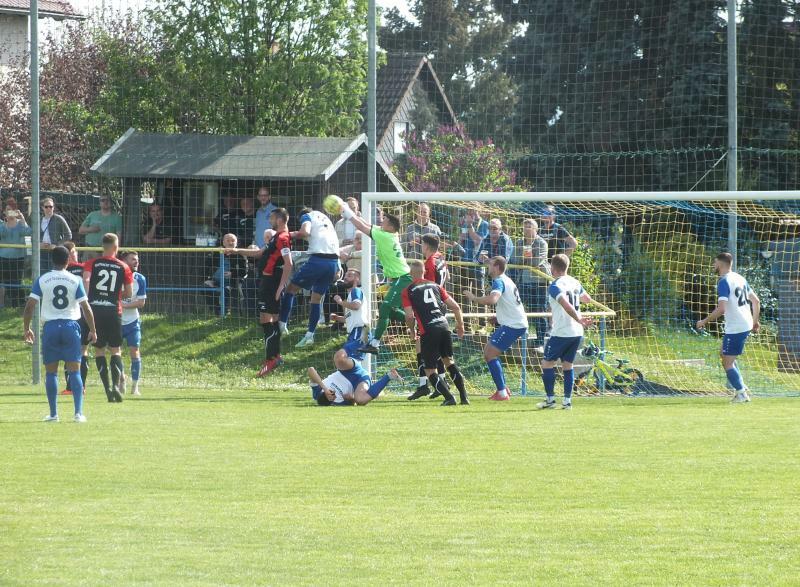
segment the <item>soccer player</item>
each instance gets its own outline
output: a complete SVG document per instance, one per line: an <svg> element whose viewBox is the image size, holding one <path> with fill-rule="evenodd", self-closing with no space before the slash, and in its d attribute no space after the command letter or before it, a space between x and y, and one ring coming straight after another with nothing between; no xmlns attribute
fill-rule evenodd
<svg viewBox="0 0 800 587"><path fill-rule="evenodd" d="M349 357L344 349L339 349L334 355L334 364L337 370L323 380L314 367L308 368L307 372L311 383L312 397L320 406L365 405L377 397L391 380L403 381L396 369L392 369L373 384L368 374L355 359Z"/></svg>
<svg viewBox="0 0 800 587"><path fill-rule="evenodd" d="M760 314L760 301L743 276L731 270L733 259L731 253L719 253L714 260L714 269L720 277L717 288L718 304L707 318L697 321L696 326L698 330L702 329L709 323L724 315L725 329L720 356L728 381L735 391L733 403L749 402L750 398L740 372L736 364L737 357L742 354L746 340L751 332L757 332L760 328L759 318Z"/></svg>
<svg viewBox="0 0 800 587"><path fill-rule="evenodd" d="M141 356L140 349L141 337L140 310L145 306L147 295L146 291L147 285L146 278L138 272L139 264L138 251L128 250L121 253L120 258L130 269L133 275L132 296L122 300L122 338L128 343L131 363L131 375L132 381L131 394L140 397L139 382L141 371ZM123 370L120 377L120 393L125 394L126 376Z"/></svg>
<svg viewBox="0 0 800 587"><path fill-rule="evenodd" d="M264 249L226 249L225 254L237 253L247 257L260 257L265 260L259 287L259 300L258 304L259 320L263 330L264 337L265 359L256 377L263 377L283 363L280 348L281 330L278 323L281 309L281 296L288 284L293 264L291 254L291 238L286 225L289 218L287 210L281 207L271 211L270 218L273 228L264 231L264 239L267 244Z"/></svg>
<svg viewBox="0 0 800 587"><path fill-rule="evenodd" d="M82 314L79 323L81 330L81 356L80 369L81 379L83 383L84 395L86 387L88 372L88 324ZM79 262L78 251L73 241L64 241L63 246L68 250L69 256L69 260L66 269L68 272L82 279L84 269L84 265ZM65 388L61 393L64 395L72 395L70 380L65 369L65 379L66 383Z"/></svg>
<svg viewBox="0 0 800 587"><path fill-rule="evenodd" d="M424 274L423 279L430 281L444 288L448 277L447 265L443 255L439 252L440 240L436 234L424 234L421 240L421 250L424 260ZM412 400L427 396L430 392L428 385L429 379L426 375L421 353L419 338L416 342L416 349L419 384L417 389L408 399ZM444 362L440 359L437 363L437 370L439 377L443 377L445 372ZM436 387L430 399L436 398L441 395Z"/></svg>
<svg viewBox="0 0 800 587"><path fill-rule="evenodd" d="M506 401L510 400L510 394L505 382L504 373L499 357L506 350L518 339L527 333L528 323L525 309L521 301L517 287L514 283L505 273L506 259L500 255L490 259L487 264L489 274L492 280L490 292L482 296L478 296L470 290L465 290L464 295L469 301L482 305L496 305L496 319L498 326L484 347L484 357L496 387L496 391L489 399L493 401Z"/></svg>
<svg viewBox="0 0 800 587"><path fill-rule="evenodd" d="M122 312L121 299L132 297L132 288L133 276L130 268L116 257L119 243L118 238L115 233L107 233L102 237L103 256L91 259L84 264L83 280L87 290L89 302L94 312L97 328L97 336L94 343L95 351L95 362L109 402L123 402L123 397L119 388L120 377L124 370L121 354L122 335L121 318ZM109 347L111 355L110 361L111 381L109 381L109 364L105 355L105 347Z"/></svg>
<svg viewBox="0 0 800 587"><path fill-rule="evenodd" d="M314 344L314 335L322 313L322 298L327 292L330 286L334 282L339 271L339 241L333 223L327 215L322 212L304 208L301 212L300 229L289 234L293 239L304 238L308 240L309 259L292 278L281 303L279 327L284 334L288 333L288 324L296 293L301 289L309 289L311 293L309 318L307 332L295 346L300 349Z"/></svg>
<svg viewBox="0 0 800 587"><path fill-rule="evenodd" d="M562 409L572 409L571 398L574 385L573 362L582 341L585 326L589 326L592 322L590 318L584 318L580 313L580 302L591 303L592 299L577 279L567 274L571 260L565 253L558 253L551 259L551 270L554 280L548 288L548 300L552 314L551 336L545 346L542 364L542 375L546 396L546 400L537 404L538 409L550 409L555 407L554 391L555 383L555 363L561 361L564 386L564 394L562 404Z"/></svg>
<svg viewBox="0 0 800 587"><path fill-rule="evenodd" d="M347 288L347 293L344 299L338 295L334 296L333 301L344 309L344 315L333 313L329 316L332 321L344 323L348 334L347 340L342 347L350 358L360 361L364 359L364 354L358 350L364 344L362 339L366 322L363 306L363 293L360 287L360 271L355 268L349 268L345 274L344 281Z"/></svg>
<svg viewBox="0 0 800 587"><path fill-rule="evenodd" d="M410 269L412 284L402 292L402 301L407 326L414 341L419 344L419 352L422 358L425 373L431 384L445 399L441 405L446 406L457 404L445 380L437 372L437 365L441 360L447 368L459 392L461 404L469 404L462 375L453 361L452 337L444 311L444 305L453 312L456 322L456 332L459 338L464 337L464 325L460 307L454 299L447 294L446 290L436 283L424 279L425 265L419 260L410 261ZM407 399L412 400L425 395L419 388ZM415 324L419 337L418 341L415 333Z"/></svg>
<svg viewBox="0 0 800 587"><path fill-rule="evenodd" d="M361 348L360 351L374 354L378 352L381 337L385 332L391 318L400 321L405 321L405 313L400 309L402 291L411 284L411 278L409 274L409 268L400 245L399 233L400 229L400 222L398 217L383 211L381 217L381 226L377 227L369 223L363 217L357 216L347 205L342 205L341 212L342 216L352 222L355 228L375 241L377 260L381 264L384 276L391 280L391 284L379 309L378 321L369 343Z"/></svg>
<svg viewBox="0 0 800 587"><path fill-rule="evenodd" d="M58 392L58 369L60 361L64 361L73 392L74 408L74 421L80 423L87 422L83 412L83 385L79 370L81 339L79 321L82 309L89 328L88 341L96 340L94 317L86 296L82 280L66 271L69 254L64 246L55 246L51 252L52 270L42 275L34 282L23 316L24 340L31 345L35 339L30 326L37 303L41 303L41 317L44 323L41 336L43 360L46 372L45 388L49 407L49 415L44 418L44 422L58 422L57 402Z"/></svg>

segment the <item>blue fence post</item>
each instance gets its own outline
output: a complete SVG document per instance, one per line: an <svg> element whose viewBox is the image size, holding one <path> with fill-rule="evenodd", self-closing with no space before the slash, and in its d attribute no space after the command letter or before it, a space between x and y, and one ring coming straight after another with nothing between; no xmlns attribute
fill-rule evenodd
<svg viewBox="0 0 800 587"><path fill-rule="evenodd" d="M225 264L225 257L224 253L220 252L220 268L222 269L221 273L220 286L220 316L224 318L226 313L225 296Z"/></svg>
<svg viewBox="0 0 800 587"><path fill-rule="evenodd" d="M521 395L523 396L527 395L527 349L528 331L526 331L522 337L521 346L521 358L522 362L521 377Z"/></svg>
<svg viewBox="0 0 800 587"><path fill-rule="evenodd" d="M599 358L604 359L604 355L606 348L606 319L603 315L600 320L599 328L600 344ZM602 372L596 370L599 380L599 390L601 394L604 393L605 387L605 378Z"/></svg>

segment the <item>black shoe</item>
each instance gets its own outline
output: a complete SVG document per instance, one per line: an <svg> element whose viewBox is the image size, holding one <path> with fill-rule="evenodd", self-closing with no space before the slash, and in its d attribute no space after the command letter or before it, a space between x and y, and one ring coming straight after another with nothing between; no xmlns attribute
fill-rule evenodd
<svg viewBox="0 0 800 587"><path fill-rule="evenodd" d="M429 388L426 386L419 386L407 399L410 401L412 401L429 395Z"/></svg>
<svg viewBox="0 0 800 587"><path fill-rule="evenodd" d="M110 401L114 402L119 403L123 402L123 397L122 395L116 386L114 386L111 391L110 394Z"/></svg>
<svg viewBox="0 0 800 587"><path fill-rule="evenodd" d="M460 404L463 405L470 405L470 403L468 398L465 394L464 396L460 397Z"/></svg>
<svg viewBox="0 0 800 587"><path fill-rule="evenodd" d="M366 344L358 349L358 352L365 353L374 354L378 354L378 348L379 347L368 344Z"/></svg>
<svg viewBox="0 0 800 587"><path fill-rule="evenodd" d="M110 390L106 389L105 390L106 395L109 403L113 403L116 401L112 395L112 393Z"/></svg>
<svg viewBox="0 0 800 587"><path fill-rule="evenodd" d="M433 394L432 392L428 399L434 399L439 397L442 395L441 392L436 389L434 389Z"/></svg>
<svg viewBox="0 0 800 587"><path fill-rule="evenodd" d="M452 406L457 405L457 403L454 397L450 397L450 398L444 400L441 404L441 406Z"/></svg>

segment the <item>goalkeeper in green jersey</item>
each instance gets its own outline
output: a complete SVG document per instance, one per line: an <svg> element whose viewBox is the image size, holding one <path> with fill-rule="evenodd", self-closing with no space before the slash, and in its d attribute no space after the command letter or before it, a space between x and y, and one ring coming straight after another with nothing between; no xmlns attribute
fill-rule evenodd
<svg viewBox="0 0 800 587"><path fill-rule="evenodd" d="M402 291L412 283L408 265L401 248L399 235L400 229L400 222L397 216L384 213L380 228L372 225L363 218L358 216L346 205L342 202L341 211L342 216L353 224L356 229L368 236L375 242L377 258L383 268L383 273L391 282L389 289L379 309L379 317L371 338L359 351L373 354L377 353L381 338L388 326L390 318L404 323L405 319L401 297Z"/></svg>

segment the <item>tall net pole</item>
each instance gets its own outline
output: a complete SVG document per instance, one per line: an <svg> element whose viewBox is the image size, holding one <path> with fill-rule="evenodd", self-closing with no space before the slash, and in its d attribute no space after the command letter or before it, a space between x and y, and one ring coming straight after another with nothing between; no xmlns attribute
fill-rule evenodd
<svg viewBox="0 0 800 587"><path fill-rule="evenodd" d="M737 134L738 123L737 114L738 103L737 96L737 52L736 19L737 11L736 0L728 0L727 54L728 90L728 148L727 183L729 191L736 191L738 187ZM737 218L737 205L735 201L730 202L730 213L728 217L728 249L733 257L734 267L736 268L738 227Z"/></svg>
<svg viewBox="0 0 800 587"><path fill-rule="evenodd" d="M30 91L31 113L31 217L33 228L31 237L32 249L32 279L36 279L40 272L39 246L40 242L40 162L39 95L38 10L38 0L31 0L29 21L30 31L30 65L31 87ZM36 385L40 383L40 365L39 312L35 311L33 316L32 327L35 334L32 350L32 383Z"/></svg>

